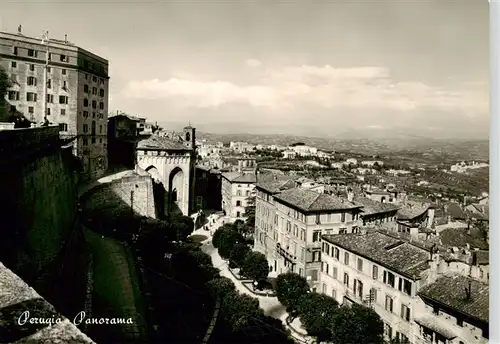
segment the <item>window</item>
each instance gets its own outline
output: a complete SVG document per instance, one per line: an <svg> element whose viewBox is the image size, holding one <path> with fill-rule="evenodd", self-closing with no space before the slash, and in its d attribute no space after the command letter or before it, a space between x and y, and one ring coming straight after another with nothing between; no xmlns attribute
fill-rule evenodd
<svg viewBox="0 0 500 344"><path fill-rule="evenodd" d="M372 268L372 278L375 280L379 279L378 278L378 267L377 265L373 265Z"/></svg>
<svg viewBox="0 0 500 344"><path fill-rule="evenodd" d="M373 288L370 291L370 298L372 303L376 303L377 301L378 292L377 289Z"/></svg>
<svg viewBox="0 0 500 344"><path fill-rule="evenodd" d="M31 57L35 57L36 59L37 55L37 51L33 49L28 49L28 56Z"/></svg>
<svg viewBox="0 0 500 344"><path fill-rule="evenodd" d="M101 102L99 104L99 109L104 110L104 104L105 103ZM248 196L248 191L246 193Z"/></svg>
<svg viewBox="0 0 500 344"><path fill-rule="evenodd" d="M405 305L401 305L401 315L400 313L401 318L409 322L410 320L410 308Z"/></svg>
<svg viewBox="0 0 500 344"><path fill-rule="evenodd" d="M311 271L311 280L313 281L317 281L318 279L318 270L315 269Z"/></svg>
<svg viewBox="0 0 500 344"><path fill-rule="evenodd" d="M313 240L311 241L315 242L319 242L321 239L321 231L314 231L313 234Z"/></svg>
<svg viewBox="0 0 500 344"><path fill-rule="evenodd" d="M95 109L97 108L97 102L94 100L92 100L92 108Z"/></svg>
<svg viewBox="0 0 500 344"><path fill-rule="evenodd" d="M47 108L47 115L51 115L51 109L49 108Z"/></svg>
<svg viewBox="0 0 500 344"><path fill-rule="evenodd" d="M435 315L439 315L439 309L440 311L439 306L434 306L433 308L433 312Z"/></svg>
<svg viewBox="0 0 500 344"><path fill-rule="evenodd" d="M48 59L50 60L48 61L52 60L52 53L49 53Z"/></svg>
<svg viewBox="0 0 500 344"><path fill-rule="evenodd" d="M59 98L59 104L68 104L68 96L60 95Z"/></svg>
<svg viewBox="0 0 500 344"><path fill-rule="evenodd" d="M97 138L93 137L91 139L92 144L95 144L96 143L96 139ZM237 217L240 217L239 211Z"/></svg>
<svg viewBox="0 0 500 344"><path fill-rule="evenodd" d="M62 87L65 91L67 88L67 81L63 81L63 87Z"/></svg>
<svg viewBox="0 0 500 344"><path fill-rule="evenodd" d="M83 124L83 132L86 133L88 132L88 125L87 124Z"/></svg>
<svg viewBox="0 0 500 344"><path fill-rule="evenodd" d="M363 271L363 260L360 258L358 258L357 261L357 270L359 271Z"/></svg>
<svg viewBox="0 0 500 344"><path fill-rule="evenodd" d="M236 206L241 206L241 201L236 201Z"/></svg>
<svg viewBox="0 0 500 344"><path fill-rule="evenodd" d="M83 145L86 146L88 145L88 139L87 138L83 138Z"/></svg>
<svg viewBox="0 0 500 344"><path fill-rule="evenodd" d="M84 85L84 90L83 91L84 93L88 93L89 91L89 86L88 85Z"/></svg>
<svg viewBox="0 0 500 344"><path fill-rule="evenodd" d="M457 325L461 327L465 326L464 325L464 319L462 317L458 316L457 319Z"/></svg>
<svg viewBox="0 0 500 344"><path fill-rule="evenodd" d="M35 65L34 64L30 64L29 66L29 70L31 71L35 71Z"/></svg>
<svg viewBox="0 0 500 344"><path fill-rule="evenodd" d="M26 100L29 102L36 102L37 100L37 94L32 92L27 92L26 96Z"/></svg>
<svg viewBox="0 0 500 344"><path fill-rule="evenodd" d="M34 107L30 106L28 108L28 112L31 114L35 113L34 112Z"/></svg>
<svg viewBox="0 0 500 344"><path fill-rule="evenodd" d="M345 265L349 265L349 254L350 253L346 252L344 254L344 263Z"/></svg>
<svg viewBox="0 0 500 344"><path fill-rule="evenodd" d="M94 121L92 121L91 126L91 132L92 136L95 136L96 134L96 122Z"/></svg>
<svg viewBox="0 0 500 344"><path fill-rule="evenodd" d="M384 271L384 278L383 282L390 286L394 288L395 284L395 275L388 271Z"/></svg>
<svg viewBox="0 0 500 344"><path fill-rule="evenodd" d="M13 47L13 53L14 55L18 55L18 48L17 47Z"/></svg>
<svg viewBox="0 0 500 344"><path fill-rule="evenodd" d="M97 82L97 77L95 76L93 76L92 80L93 82Z"/></svg>
<svg viewBox="0 0 500 344"><path fill-rule="evenodd" d="M393 299L388 295L386 295L385 302L385 309L388 311L392 313L393 311Z"/></svg>
<svg viewBox="0 0 500 344"><path fill-rule="evenodd" d="M67 131L68 127L66 123L59 123L59 131Z"/></svg>
<svg viewBox="0 0 500 344"><path fill-rule="evenodd" d="M408 295L411 295L411 282L405 279L401 278L399 278L398 286L398 290L402 291Z"/></svg>
<svg viewBox="0 0 500 344"><path fill-rule="evenodd" d="M342 223L345 222L345 213L341 213L341 221Z"/></svg>
<svg viewBox="0 0 500 344"><path fill-rule="evenodd" d="M11 105L10 107L10 111L12 112L16 112L17 110L15 105Z"/></svg>
<svg viewBox="0 0 500 344"><path fill-rule="evenodd" d="M47 73L51 73L51 67L48 67L47 65L46 70L47 68Z"/></svg>
<svg viewBox="0 0 500 344"><path fill-rule="evenodd" d="M61 109L60 112L60 114L64 116L65 114L66 116L66 109Z"/></svg>
<svg viewBox="0 0 500 344"><path fill-rule="evenodd" d="M335 279L339 278L338 277L338 271L337 267L333 266L332 267L332 277Z"/></svg>
<svg viewBox="0 0 500 344"><path fill-rule="evenodd" d="M319 251L313 251L312 254L312 260L313 262L317 262L321 261L321 252Z"/></svg>
<svg viewBox="0 0 500 344"><path fill-rule="evenodd" d="M338 248L334 248L334 257L336 260L340 260L339 259L340 250Z"/></svg>
<svg viewBox="0 0 500 344"><path fill-rule="evenodd" d="M83 117L88 117L89 115L88 111L83 111Z"/></svg>
<svg viewBox="0 0 500 344"><path fill-rule="evenodd" d="M104 79L100 79L100 84L104 84ZM101 67L101 71L104 72L104 68Z"/></svg>
<svg viewBox="0 0 500 344"><path fill-rule="evenodd" d="M336 299L336 290L334 289L332 289L332 298Z"/></svg>
<svg viewBox="0 0 500 344"><path fill-rule="evenodd" d="M62 69L61 72L62 75L66 75L66 69Z"/></svg>
<svg viewBox="0 0 500 344"><path fill-rule="evenodd" d="M344 273L344 281L343 281L345 286L348 287L349 287L349 275L346 273Z"/></svg>
<svg viewBox="0 0 500 344"><path fill-rule="evenodd" d="M19 95L21 94L17 91L9 91L8 94L8 100L14 101L19 100Z"/></svg>
<svg viewBox="0 0 500 344"><path fill-rule="evenodd" d="M104 97L105 95L104 89L100 89L99 92L100 97Z"/></svg>
<svg viewBox="0 0 500 344"><path fill-rule="evenodd" d="M67 56L62 54L60 56L60 61L63 62L67 62L68 60Z"/></svg>
<svg viewBox="0 0 500 344"><path fill-rule="evenodd" d="M354 294L358 296L359 298L363 298L363 284L360 280L354 279L353 280L353 290Z"/></svg>
<svg viewBox="0 0 500 344"><path fill-rule="evenodd" d="M99 132L101 135L103 131L103 127L101 124L99 127Z"/></svg>
<svg viewBox="0 0 500 344"><path fill-rule="evenodd" d="M302 240L306 240L306 230L302 228L301 230L301 234L300 239Z"/></svg>
<svg viewBox="0 0 500 344"><path fill-rule="evenodd" d="M30 86L35 86L37 85L37 81L35 77L33 77L29 76L28 78L27 76L27 85Z"/></svg>
<svg viewBox="0 0 500 344"><path fill-rule="evenodd" d="M47 103L53 103L53 94L47 94Z"/></svg>
<svg viewBox="0 0 500 344"><path fill-rule="evenodd" d="M320 218L320 214L316 214L316 219L315 223L318 224L320 224L321 223Z"/></svg>
<svg viewBox="0 0 500 344"><path fill-rule="evenodd" d="M330 245L327 243L325 243L325 250L324 250L327 255L330 255Z"/></svg>
<svg viewBox="0 0 500 344"><path fill-rule="evenodd" d="M385 323L384 324L384 334L387 338L392 339L392 328L389 324Z"/></svg>
<svg viewBox="0 0 500 344"><path fill-rule="evenodd" d="M11 67L13 68L17 68L17 62L16 61L12 61L11 63Z"/></svg>
<svg viewBox="0 0 500 344"><path fill-rule="evenodd" d="M51 81L51 79L48 79L47 82L47 88L50 88L48 89L52 88Z"/></svg>
<svg viewBox="0 0 500 344"><path fill-rule="evenodd" d="M322 286L322 293L326 294L327 287L325 283L323 283Z"/></svg>
<svg viewBox="0 0 500 344"><path fill-rule="evenodd" d="M83 105L84 107L88 107L89 103L88 99L86 98L84 98L83 101Z"/></svg>
<svg viewBox="0 0 500 344"><path fill-rule="evenodd" d="M92 89L92 93L93 95L97 95L98 91L96 87L93 87Z"/></svg>

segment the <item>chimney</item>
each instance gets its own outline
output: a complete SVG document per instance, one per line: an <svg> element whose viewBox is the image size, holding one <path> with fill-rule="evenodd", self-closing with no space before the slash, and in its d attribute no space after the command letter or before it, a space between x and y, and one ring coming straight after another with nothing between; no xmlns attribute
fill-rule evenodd
<svg viewBox="0 0 500 344"><path fill-rule="evenodd" d="M65 43L69 42L67 40L67 33L66 35L65 33L64 38Z"/></svg>
<svg viewBox="0 0 500 344"><path fill-rule="evenodd" d="M19 25L18 28L18 34L22 34L22 25Z"/></svg>
<svg viewBox="0 0 500 344"><path fill-rule="evenodd" d="M347 198L349 202L353 202L354 200L354 192L352 190L348 190L347 194Z"/></svg>
<svg viewBox="0 0 500 344"><path fill-rule="evenodd" d="M472 283L469 279L468 286L469 287L465 287L466 296L466 300L471 300L471 293Z"/></svg>

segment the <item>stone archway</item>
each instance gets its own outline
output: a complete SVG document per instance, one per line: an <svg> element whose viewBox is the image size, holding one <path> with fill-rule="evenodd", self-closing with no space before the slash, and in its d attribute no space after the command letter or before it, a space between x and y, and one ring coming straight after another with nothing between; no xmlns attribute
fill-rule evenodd
<svg viewBox="0 0 500 344"><path fill-rule="evenodd" d="M151 165L144 170L149 173L153 181L153 195L155 206L156 214L158 218L162 218L165 214L165 203L166 189L161 177L161 175L158 170L155 166Z"/></svg>
<svg viewBox="0 0 500 344"><path fill-rule="evenodd" d="M151 165L144 170L149 173L154 180L155 182L160 183L162 182L162 179L160 174L158 170L155 166Z"/></svg>
<svg viewBox="0 0 500 344"><path fill-rule="evenodd" d="M169 206L172 205L171 211L177 208L182 211L186 202L188 202L188 191L185 187L185 179L184 172L181 168L177 166L170 172L168 179L169 201Z"/></svg>

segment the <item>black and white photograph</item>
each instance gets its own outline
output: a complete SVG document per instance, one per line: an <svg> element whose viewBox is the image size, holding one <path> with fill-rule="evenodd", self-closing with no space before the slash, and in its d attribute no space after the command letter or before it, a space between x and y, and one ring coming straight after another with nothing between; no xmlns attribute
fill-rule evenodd
<svg viewBox="0 0 500 344"><path fill-rule="evenodd" d="M493 180L499 140L489 123L499 109L500 82L492 76L500 59L500 37L491 18L493 5L485 0L171 0L0 0L0 343L19 344L475 344L498 343L490 334L490 196L493 211L499 204Z"/></svg>

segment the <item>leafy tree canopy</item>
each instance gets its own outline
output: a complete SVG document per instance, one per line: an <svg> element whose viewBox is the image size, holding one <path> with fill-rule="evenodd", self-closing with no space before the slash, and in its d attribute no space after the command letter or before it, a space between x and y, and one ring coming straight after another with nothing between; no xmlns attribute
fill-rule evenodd
<svg viewBox="0 0 500 344"><path fill-rule="evenodd" d="M261 281L267 279L269 272L269 266L266 257L262 253L258 252L249 252L246 256L244 260L242 269L244 275L250 278L255 281Z"/></svg>
<svg viewBox="0 0 500 344"><path fill-rule="evenodd" d="M331 327L333 342L337 343L350 344L366 343L377 344L384 344L383 331L383 323L380 317L373 309L357 304L353 304L350 306L343 306L339 307L339 315L334 318Z"/></svg>
<svg viewBox="0 0 500 344"><path fill-rule="evenodd" d="M313 292L302 295L297 308L301 322L309 335L316 338L318 342L327 341L331 341L332 339L331 325L338 314L338 302L330 296Z"/></svg>
<svg viewBox="0 0 500 344"><path fill-rule="evenodd" d="M278 299L287 309L292 311L297 309L300 300L303 295L309 292L309 286L305 278L295 273L288 272L290 273L281 274L277 276L276 283L276 294Z"/></svg>
<svg viewBox="0 0 500 344"><path fill-rule="evenodd" d="M236 243L232 248L229 259L236 267L242 267L247 256L251 251L247 244L241 243Z"/></svg>

